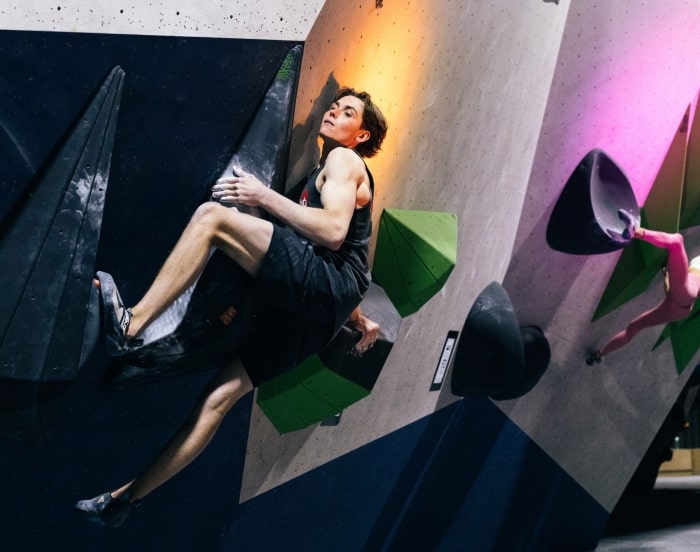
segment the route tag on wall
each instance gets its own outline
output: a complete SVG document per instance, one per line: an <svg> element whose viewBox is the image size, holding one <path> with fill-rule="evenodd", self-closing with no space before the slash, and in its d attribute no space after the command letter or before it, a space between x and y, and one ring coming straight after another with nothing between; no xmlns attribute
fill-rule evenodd
<svg viewBox="0 0 700 552"><path fill-rule="evenodd" d="M443 346L442 352L436 368L430 391L436 391L440 389L446 373L457 341L458 332L453 330L448 332L447 337Z"/></svg>

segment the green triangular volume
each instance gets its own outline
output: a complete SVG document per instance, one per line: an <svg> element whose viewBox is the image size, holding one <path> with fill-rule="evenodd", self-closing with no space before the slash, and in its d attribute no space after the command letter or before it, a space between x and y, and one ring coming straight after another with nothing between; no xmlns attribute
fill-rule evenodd
<svg viewBox="0 0 700 552"><path fill-rule="evenodd" d="M683 196L683 186L684 182L687 139L687 121L689 114L689 106L671 143L649 194L644 204L644 208L648 221L648 227L655 230L673 233L679 230L680 213Z"/></svg>
<svg viewBox="0 0 700 552"><path fill-rule="evenodd" d="M381 215L373 269L374 276L383 288L402 316L406 316L416 311L441 289L456 264L457 238L457 217L450 213L411 210L387 209Z"/></svg>
<svg viewBox="0 0 700 552"><path fill-rule="evenodd" d="M697 302L690 314L687 318L666 325L653 348L656 349L665 339L670 338L677 371L680 375L692 359L695 354L700 348L700 340L696 339L700 332L700 302Z"/></svg>
<svg viewBox="0 0 700 552"><path fill-rule="evenodd" d="M679 227L685 170L687 134L687 124L690 106L688 108L673 139L642 210L642 226L656 230L672 233L677 232ZM593 317L593 321L614 310L645 291L656 273L665 264L666 252L635 239L623 251Z"/></svg>
<svg viewBox="0 0 700 552"><path fill-rule="evenodd" d="M687 229L700 224L700 119L698 109L698 98L696 98L695 106L692 121L688 130L686 155L685 178L683 193L683 200L680 219L680 229Z"/></svg>

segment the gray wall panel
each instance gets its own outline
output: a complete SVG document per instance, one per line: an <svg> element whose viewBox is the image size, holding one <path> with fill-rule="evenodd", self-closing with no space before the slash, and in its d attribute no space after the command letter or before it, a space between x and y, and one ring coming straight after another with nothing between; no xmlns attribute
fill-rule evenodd
<svg viewBox="0 0 700 552"><path fill-rule="evenodd" d="M384 207L455 212L459 217L458 264L443 290L417 313L405 319L396 344L371 396L346 410L338 427L316 427L280 437L257 409L253 413L242 499L251 497L412 422L455 400L446 386L441 394L428 390L448 330L460 330L473 300L489 282L502 279L507 269L544 114L568 6L533 1L516 5L506 0L483 2L384 2L383 9L375 9L374 2L331 0L325 5L306 42L296 115L298 124L314 128L321 105L339 84L369 90L390 119L390 130L382 152L368 162L377 180L375 222ZM292 148L297 151L310 142L309 129L299 127ZM299 176L308 168L311 158L303 158L292 170Z"/></svg>
<svg viewBox="0 0 700 552"><path fill-rule="evenodd" d="M603 364L590 368L583 361L587 348L601 345L635 316L662 300L663 290L660 279L644 295L596 322L590 321L620 253L589 257L575 257L552 251L545 244L546 222L562 186L582 157L592 148L602 148L619 163L630 179L640 205L644 202L689 103L695 103L700 80L700 69L696 61L700 55L700 5L696 0L667 3L616 0L596 4L580 0L571 4L511 264L504 282L522 322L540 324L550 339L553 352L552 365L538 386L524 398L499 405L607 509L611 510L689 375L690 369L678 377L668 342L650 352L662 328L643 331L628 347L605 358ZM686 242L692 251L695 237Z"/></svg>

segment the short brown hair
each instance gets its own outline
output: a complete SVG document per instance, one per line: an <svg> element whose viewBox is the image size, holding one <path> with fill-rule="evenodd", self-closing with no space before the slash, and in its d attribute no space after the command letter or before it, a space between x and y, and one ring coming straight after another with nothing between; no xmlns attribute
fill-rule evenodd
<svg viewBox="0 0 700 552"><path fill-rule="evenodd" d="M361 155L368 158L373 156L380 151L382 142L387 134L388 124L380 109L373 102L369 93L362 91L358 91L349 87L342 87L336 94L333 101L335 102L346 96L353 96L361 100L364 105L363 114L362 129L369 131L370 137L367 141L359 143L354 149Z"/></svg>

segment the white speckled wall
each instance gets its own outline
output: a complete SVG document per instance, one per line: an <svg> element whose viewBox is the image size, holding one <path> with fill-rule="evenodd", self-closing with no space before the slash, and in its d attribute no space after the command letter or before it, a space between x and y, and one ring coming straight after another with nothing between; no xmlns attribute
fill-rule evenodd
<svg viewBox="0 0 700 552"><path fill-rule="evenodd" d="M108 0L25 0L8 5L4 1L0 7L0 28L10 30L29 30L121 34L132 34L234 38L249 38L279 40L304 40L325 0L276 0L272 2L258 2L250 0L237 0L233 2L204 2L197 0L157 0L146 2L115 2Z"/></svg>
<svg viewBox="0 0 700 552"><path fill-rule="evenodd" d="M636 315L661 300L663 291L660 280L647 294L593 324L589 323L619 254L577 258L549 250L544 241L547 219L564 183L580 159L593 147L602 148L620 164L631 180L639 202L643 203L688 105L695 101L700 83L700 2L689 0L666 2L613 0L600 2L572 1L567 22L511 264L504 282L522 322L540 324L550 339L554 355L548 373L531 393L517 401L502 403L500 407L606 508L611 511L691 370L678 377L668 342L655 352L650 350L661 329L644 331L629 347L607 357L602 364L590 369L583 361L586 348L600 345ZM686 243L697 246L697 234Z"/></svg>
<svg viewBox="0 0 700 552"><path fill-rule="evenodd" d="M297 105L296 122L313 127L318 124L319 95L326 99L338 83L369 90L387 115L391 127L382 153L368 161L378 184L375 219L384 207L449 211L459 215L459 262L443 291L418 312L403 321L400 337L371 396L346 410L338 427L316 427L280 437L258 410L254 411L242 495L244 500L416 420L455 399L448 392L428 392L447 331L461 329L465 316L479 292L493 280L501 281L507 267L528 182L569 3L556 4L534 1L516 4L506 0L472 2L443 0L425 2L385 0L383 9L377 9L373 0L328 0L308 38ZM294 148L306 143L307 129L300 129Z"/></svg>

